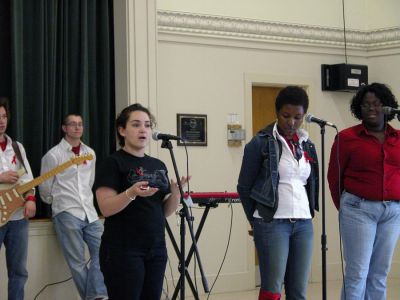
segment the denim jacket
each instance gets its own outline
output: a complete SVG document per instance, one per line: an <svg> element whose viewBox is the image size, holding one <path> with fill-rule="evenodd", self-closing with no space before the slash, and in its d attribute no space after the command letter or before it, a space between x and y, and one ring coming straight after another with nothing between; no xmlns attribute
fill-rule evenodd
<svg viewBox="0 0 400 300"><path fill-rule="evenodd" d="M268 222L272 220L278 206L278 189L279 179L278 166L282 151L282 143L274 137L273 133L274 123L272 123L258 133L245 147L243 159L237 187L237 189L247 218L252 225L254 211L257 209L261 217ZM318 160L314 144L308 140L302 143L302 148L308 155L311 166L311 172L307 182L306 187L309 203L310 213L314 218L314 210L319 210L318 202L319 190L319 171Z"/></svg>

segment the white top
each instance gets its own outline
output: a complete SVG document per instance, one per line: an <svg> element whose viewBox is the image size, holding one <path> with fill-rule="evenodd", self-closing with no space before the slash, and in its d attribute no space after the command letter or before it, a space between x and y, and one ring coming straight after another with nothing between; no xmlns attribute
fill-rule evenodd
<svg viewBox="0 0 400 300"><path fill-rule="evenodd" d="M279 176L278 193L279 201L277 210L273 218L276 219L284 219L295 218L310 219L311 215L309 207L309 203L307 193L305 186L312 170L310 164L305 158L304 153L299 161L297 161L292 152L284 137L280 135L277 129L277 124L275 124L273 131L274 137L282 142L282 153L278 167ZM308 134L304 129L300 129L296 132L299 138L299 143L301 148L302 141L308 141ZM261 218L257 209L253 216L257 218Z"/></svg>
<svg viewBox="0 0 400 300"><path fill-rule="evenodd" d="M7 140L6 148L3 152L0 146L0 173L8 171L17 171L23 167L17 158L12 146L12 140L9 136L5 135L4 136ZM26 173L19 178L18 183L19 184L27 183L33 179L32 172L28 161L26 155L25 149L21 143L17 142L21 153L21 156L24 162L26 169L27 173ZM23 213L23 207L21 207L11 216L10 220L19 220L24 218Z"/></svg>
<svg viewBox="0 0 400 300"><path fill-rule="evenodd" d="M93 160L88 160L81 164L69 167L62 172L42 183L39 187L40 196L45 203L52 204L52 213L53 217L60 213L65 211L82 220L87 219L90 223L99 219L93 203L93 198L92 187L94 182L95 170L95 152L85 144L81 143L80 150L80 154L93 154ZM63 138L60 143L48 151L41 161L41 175L49 171L74 157L75 155L70 144Z"/></svg>

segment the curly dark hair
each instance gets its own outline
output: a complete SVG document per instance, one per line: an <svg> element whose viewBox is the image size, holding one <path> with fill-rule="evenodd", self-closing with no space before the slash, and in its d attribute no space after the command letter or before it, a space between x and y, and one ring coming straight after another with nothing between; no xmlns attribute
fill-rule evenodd
<svg viewBox="0 0 400 300"><path fill-rule="evenodd" d="M351 112L353 116L359 120L362 120L361 105L364 99L365 95L369 92L374 94L381 102L383 106L388 106L394 108L398 108L398 104L395 97L389 88L389 87L384 84L380 83L373 83L364 86L358 90L356 94L352 99L350 107ZM386 117L387 122L395 118L394 113Z"/></svg>
<svg viewBox="0 0 400 300"><path fill-rule="evenodd" d="M116 128L119 144L122 148L125 144L125 140L124 137L120 135L118 129L121 127L125 129L131 113L135 111L141 111L145 113L149 116L152 129L155 126L156 122L155 123L155 118L151 113L149 109L145 107L138 103L135 103L123 109L117 117L116 122Z"/></svg>
<svg viewBox="0 0 400 300"><path fill-rule="evenodd" d="M308 109L309 105L309 99L307 94L304 89L298 86L287 86L280 91L277 97L275 102L275 106L276 112L280 111L283 105L289 104L291 105L302 106L304 110L304 113L306 113Z"/></svg>

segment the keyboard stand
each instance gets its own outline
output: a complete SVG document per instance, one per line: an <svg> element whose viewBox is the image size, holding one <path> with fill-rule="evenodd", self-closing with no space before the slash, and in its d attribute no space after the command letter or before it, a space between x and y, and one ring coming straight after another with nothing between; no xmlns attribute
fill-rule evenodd
<svg viewBox="0 0 400 300"><path fill-rule="evenodd" d="M196 300L200 299L197 291L189 273L188 268L194 252L195 252L195 248L192 242L192 244L185 260L185 273L184 275L187 280L193 295ZM198 205L200 206L204 206L206 207L203 213L198 227L195 234L195 240L197 244L201 233L208 215L210 209L218 207L218 202L209 202L209 203ZM174 249L178 258L181 256L181 252L179 248L169 225L168 221L166 219L166 228ZM184 274L180 274L180 277L173 294L172 299L173 300L177 299L177 296L179 292L181 284L181 280L184 280L183 275ZM185 230L182 227L182 222L180 225L180 230ZM190 216L192 223L195 217ZM178 269L178 270L182 270L181 269L180 263ZM180 214L183 212L181 211L178 213Z"/></svg>

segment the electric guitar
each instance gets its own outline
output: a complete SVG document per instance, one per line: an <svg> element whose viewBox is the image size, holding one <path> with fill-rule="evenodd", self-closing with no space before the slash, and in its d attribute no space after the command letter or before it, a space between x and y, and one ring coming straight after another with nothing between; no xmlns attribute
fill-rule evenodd
<svg viewBox="0 0 400 300"><path fill-rule="evenodd" d="M20 207L24 206L25 202L23 195L38 185L73 165L80 165L85 161L94 159L92 154L86 154L84 155L78 156L71 158L71 159L40 176L27 183L14 185L5 189L0 190L0 227L4 225L8 222L10 218ZM18 171L20 177L24 172Z"/></svg>

